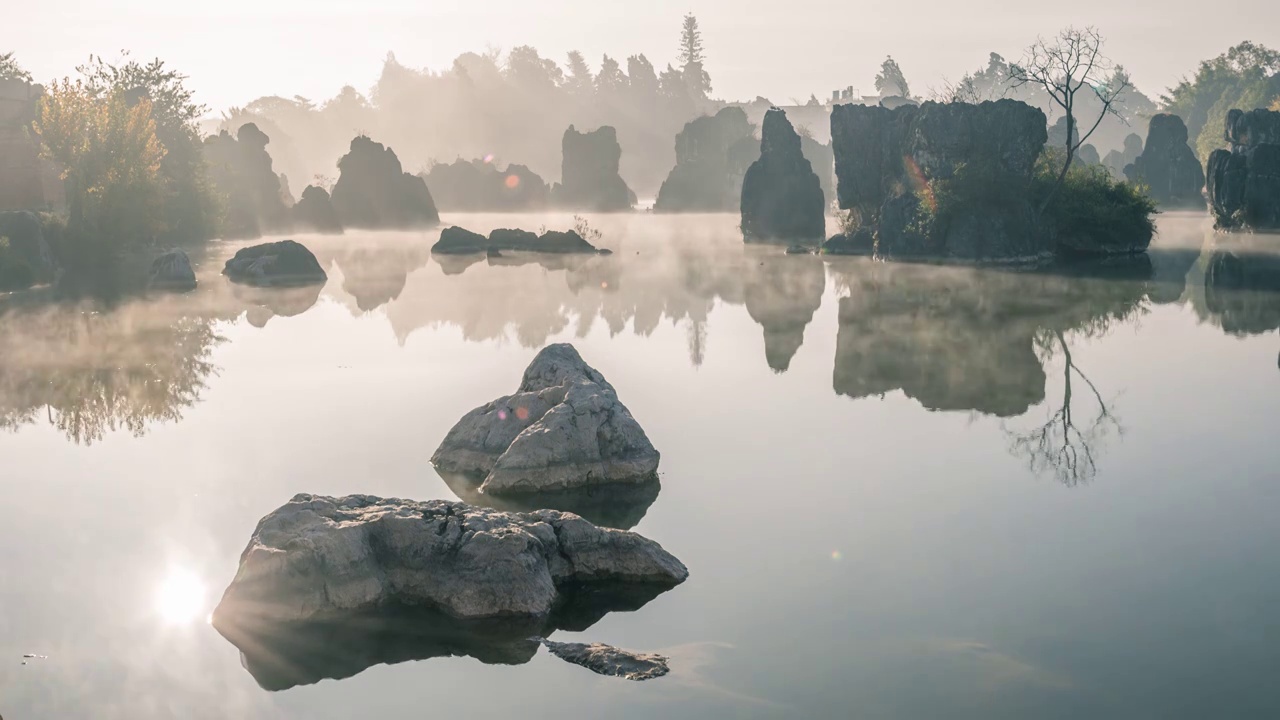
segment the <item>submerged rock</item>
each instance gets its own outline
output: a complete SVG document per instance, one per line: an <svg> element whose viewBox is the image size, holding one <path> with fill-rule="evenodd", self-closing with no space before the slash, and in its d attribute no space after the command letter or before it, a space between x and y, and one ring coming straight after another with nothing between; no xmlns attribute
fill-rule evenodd
<svg viewBox="0 0 1280 720"><path fill-rule="evenodd" d="M481 481L480 490L489 495L510 495L553 492L614 485L635 485L655 482L660 456L627 408L619 402L614 388L568 344L546 346L528 366L516 394L502 397L470 411L451 429L431 459L440 473L456 473Z"/></svg>
<svg viewBox="0 0 1280 720"><path fill-rule="evenodd" d="M492 257L500 257L502 251L519 251L558 254L570 254L577 253L594 254L603 252L590 244L575 231L546 231L541 236L529 231L514 229L495 229L489 237L455 226L442 231L440 239L432 248L432 253L461 255L485 253Z"/></svg>
<svg viewBox="0 0 1280 720"><path fill-rule="evenodd" d="M825 235L825 205L820 182L809 161L803 155L800 138L787 119L785 112L772 107L766 114L762 126L761 156L749 169L744 179L740 206L744 238L749 241L810 241L817 245Z"/></svg>
<svg viewBox="0 0 1280 720"><path fill-rule="evenodd" d="M418 229L432 227L439 223L439 215L425 181L420 177L404 172L400 162L392 149L361 135L352 140L349 152L338 161L340 176L332 191L332 202L341 223L347 227L370 229Z"/></svg>
<svg viewBox="0 0 1280 720"><path fill-rule="evenodd" d="M579 643L563 643L539 639L549 652L563 660L589 669L598 674L624 678L629 680L642 681L666 675L669 671L668 658L659 654L633 652L598 643L587 644Z"/></svg>
<svg viewBox="0 0 1280 720"><path fill-rule="evenodd" d="M431 253L442 254L468 254L485 252L489 245L488 239L484 236L457 226L451 226L442 231L439 239L431 248Z"/></svg>
<svg viewBox="0 0 1280 720"><path fill-rule="evenodd" d="M875 250L875 237L867 228L860 228L851 234L841 233L831 236L821 247L821 253L828 255L867 256L873 255Z"/></svg>
<svg viewBox="0 0 1280 720"><path fill-rule="evenodd" d="M572 124L566 131L562 140L562 182L553 189L553 198L559 207L605 212L630 210L636 201L636 197L619 174L621 151L615 129L610 126L603 126L591 132L581 133Z"/></svg>
<svg viewBox="0 0 1280 720"><path fill-rule="evenodd" d="M1280 112L1257 109L1249 112L1233 109L1227 115L1225 137L1231 144L1231 150L1215 150L1209 157L1207 190L1218 228L1280 229Z"/></svg>
<svg viewBox="0 0 1280 720"><path fill-rule="evenodd" d="M523 248L516 246L509 247L502 245L497 246L501 249L519 250L524 249L548 253L595 253L599 251L575 231L552 231L548 230L538 237L535 246L531 248Z"/></svg>
<svg viewBox="0 0 1280 720"><path fill-rule="evenodd" d="M312 185L305 188L299 201L292 209L293 225L297 232L312 232L326 234L343 234L343 227L333 206L330 195L323 187Z"/></svg>
<svg viewBox="0 0 1280 720"><path fill-rule="evenodd" d="M1142 153L1137 156L1127 174L1131 181L1147 184L1152 199L1163 206L1203 207L1204 201L1202 191L1205 186L1205 173L1188 142L1188 130L1180 116L1169 114L1159 114L1151 117L1146 143Z"/></svg>
<svg viewBox="0 0 1280 720"><path fill-rule="evenodd" d="M688 570L657 543L629 532L600 528L575 515L547 510L518 515L438 500L416 501L357 495L338 498L301 494L261 520L241 557L239 569L213 614L213 625L221 629L238 623L321 621L392 606L424 606L461 620L504 618L544 622L580 587L602 582L649 597L684 582Z"/></svg>
<svg viewBox="0 0 1280 720"><path fill-rule="evenodd" d="M183 292L195 289L197 281L188 256L184 251L176 249L167 252L154 259L149 272L149 287L156 289Z"/></svg>
<svg viewBox="0 0 1280 720"><path fill-rule="evenodd" d="M741 107L725 107L713 116L703 116L690 121L675 138L676 163L660 189L654 205L654 212L712 212L733 210L740 204L743 179L748 168L760 155L759 144L753 137L754 129Z"/></svg>
<svg viewBox="0 0 1280 720"><path fill-rule="evenodd" d="M225 265L223 274L233 281L250 285L271 287L322 284L327 281L327 276L314 255L304 246L291 239L242 248Z"/></svg>

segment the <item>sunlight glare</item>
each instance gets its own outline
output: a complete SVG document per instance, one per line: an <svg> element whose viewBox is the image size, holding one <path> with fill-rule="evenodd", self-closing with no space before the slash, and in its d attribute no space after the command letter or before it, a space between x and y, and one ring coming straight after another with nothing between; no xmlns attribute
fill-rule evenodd
<svg viewBox="0 0 1280 720"><path fill-rule="evenodd" d="M186 624L206 615L206 588L203 582L197 575L186 569L173 569L157 589L156 598L156 609L166 623L175 625Z"/></svg>

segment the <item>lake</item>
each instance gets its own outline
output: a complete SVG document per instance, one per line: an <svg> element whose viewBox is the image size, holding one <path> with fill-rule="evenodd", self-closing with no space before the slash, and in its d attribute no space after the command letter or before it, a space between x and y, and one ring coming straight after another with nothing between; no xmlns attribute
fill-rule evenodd
<svg viewBox="0 0 1280 720"><path fill-rule="evenodd" d="M16 296L0 302L0 549L0 713L6 718L417 718L421 717L818 718L1256 718L1280 716L1280 436L1280 236L1215 236L1206 216L1161 215L1158 239L1146 257L1037 271L881 263L861 258L825 258L741 245L736 216L591 216L612 256L432 258L436 233L302 237L331 275L325 287L274 292L231 286L218 272L243 243L217 243L193 257L201 287L189 295L125 296L108 305ZM672 674L640 684L597 675L540 652L521 664L487 664L468 656L374 665L347 677L268 692L243 668L239 651L206 623L259 519L298 493L456 499L428 461L449 428L469 409L515 390L533 354L550 342L571 342L608 379L662 454L659 494L620 523L658 542L690 568L689 580L632 612L612 612L581 632L557 631L553 640L603 643L670 656ZM568 216L471 216L445 218L469 228L569 226Z"/></svg>

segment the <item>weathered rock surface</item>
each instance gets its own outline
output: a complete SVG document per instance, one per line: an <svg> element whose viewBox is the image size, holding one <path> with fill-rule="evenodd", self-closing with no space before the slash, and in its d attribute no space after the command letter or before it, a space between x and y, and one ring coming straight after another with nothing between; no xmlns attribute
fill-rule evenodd
<svg viewBox="0 0 1280 720"><path fill-rule="evenodd" d="M825 235L825 203L819 179L803 153L801 140L781 109L772 108L766 113L762 126L761 155L748 170L743 182L741 201L742 230L747 241L809 241L817 245Z"/></svg>
<svg viewBox="0 0 1280 720"><path fill-rule="evenodd" d="M576 587L598 583L636 587L642 594L671 588L687 579L687 568L655 542L629 532L599 528L575 515L546 509L521 515L473 507L458 502L388 499L359 495L336 498L301 494L261 520L241 558L238 572L212 615L215 628L243 621L266 622L319 621L392 606L417 606L436 609L453 618L468 620L504 618L544 621L564 604Z"/></svg>
<svg viewBox="0 0 1280 720"><path fill-rule="evenodd" d="M189 257L183 250L175 249L162 254L154 259L149 271L149 287L160 290L183 292L195 289L197 282Z"/></svg>
<svg viewBox="0 0 1280 720"><path fill-rule="evenodd" d="M605 212L628 211L636 203L636 197L619 174L621 151L615 129L610 126L603 126L591 132L581 133L572 124L566 131L562 140L562 182L553 188L553 200L559 207Z"/></svg>
<svg viewBox="0 0 1280 720"><path fill-rule="evenodd" d="M586 253L591 254L603 252L590 244L575 231L546 231L541 236L529 231L514 229L496 229L487 237L459 227L453 226L442 231L440 239L432 248L432 253L460 255L486 253L498 258L502 251L519 251L558 254Z"/></svg>
<svg viewBox="0 0 1280 720"><path fill-rule="evenodd" d="M927 102L920 106L904 106L893 110L857 105L835 106L831 117L840 208L857 211L867 228L876 235L876 255L887 258L941 258L971 261L1043 259L1053 252L1052 243L1037 226L1029 192L1035 161L1044 147L1048 131L1042 111L1012 99L978 104ZM965 191L965 201L953 203L942 213L936 208L937 183L953 183Z"/></svg>
<svg viewBox="0 0 1280 720"><path fill-rule="evenodd" d="M509 250L519 250L523 249L548 253L595 253L600 251L589 243L575 231L558 231L548 230L538 237L536 244L532 247L521 247L517 245L497 245L498 249Z"/></svg>
<svg viewBox="0 0 1280 720"><path fill-rule="evenodd" d="M1146 143L1142 152L1134 161L1127 174L1131 181L1148 185L1150 197L1162 205L1172 207L1203 207L1204 201L1202 192L1205 186L1205 173L1188 142L1188 131L1182 119L1174 114L1159 114L1151 117Z"/></svg>
<svg viewBox="0 0 1280 720"><path fill-rule="evenodd" d="M52 282L57 278L60 266L47 239L39 215L26 211L0 212L0 238L4 238L3 246L0 246L0 292L25 289L34 285Z"/></svg>
<svg viewBox="0 0 1280 720"><path fill-rule="evenodd" d="M292 219L295 230L299 232L312 232L326 234L342 234L344 229L333 206L330 195L324 188L310 184L304 190L299 201L292 209Z"/></svg>
<svg viewBox="0 0 1280 720"><path fill-rule="evenodd" d="M265 233L278 232L286 227L289 211L286 201L287 188L273 169L272 159L266 149L271 139L252 122L241 126L233 138L225 129L217 135L206 138L203 147L203 154L209 170L209 176L214 185L227 199L225 233L227 238L256 238Z"/></svg>
<svg viewBox="0 0 1280 720"><path fill-rule="evenodd" d="M549 652L565 661L587 668L598 674L624 678L629 680L642 681L666 675L669 671L668 658L658 654L633 652L598 643L585 644L581 643L563 643L539 639Z"/></svg>
<svg viewBox="0 0 1280 720"><path fill-rule="evenodd" d="M660 188L654 207L655 212L712 212L733 210L740 204L742 183L747 169L760 155L759 143L753 137L754 128L740 107L725 107L713 116L703 116L690 121L675 138L676 164Z"/></svg>
<svg viewBox="0 0 1280 720"><path fill-rule="evenodd" d="M485 252L489 245L489 240L483 235L455 226L451 226L442 231L439 239L431 248L431 253L442 254L468 254Z"/></svg>
<svg viewBox="0 0 1280 720"><path fill-rule="evenodd" d="M424 180L420 177L404 172L400 162L393 150L362 135L352 139L349 152L338 161L340 175L332 193L332 202L342 226L367 229L422 229L439 224L437 208Z"/></svg>
<svg viewBox="0 0 1280 720"><path fill-rule="evenodd" d="M525 166L513 164L502 170L482 160L458 160L450 164L439 163L431 167L424 177L438 208L443 211L475 212L480 211L493 211L502 212L542 210L548 205L549 187L542 178Z"/></svg>
<svg viewBox="0 0 1280 720"><path fill-rule="evenodd" d="M516 394L502 397L470 411L451 429L431 459L440 473L457 473L482 481L481 492L496 495L554 492L613 485L633 485L655 482L660 455L625 406L620 403L613 387L568 344L546 346L528 366Z"/></svg>
<svg viewBox="0 0 1280 720"><path fill-rule="evenodd" d="M1207 190L1217 226L1224 229L1237 228L1271 230L1280 228L1280 112L1257 109L1248 112L1232 109L1226 119L1225 138L1230 144L1230 150L1214 150L1209 159L1207 169Z"/></svg>
<svg viewBox="0 0 1280 720"><path fill-rule="evenodd" d="M875 237L867 228L860 228L851 234L842 233L834 235L824 242L821 248L823 254L831 255L870 256L874 254L875 248Z"/></svg>
<svg viewBox="0 0 1280 720"><path fill-rule="evenodd" d="M250 285L276 287L321 284L327 281L327 275L313 254L304 246L291 239L242 248L225 265L223 274L233 281Z"/></svg>

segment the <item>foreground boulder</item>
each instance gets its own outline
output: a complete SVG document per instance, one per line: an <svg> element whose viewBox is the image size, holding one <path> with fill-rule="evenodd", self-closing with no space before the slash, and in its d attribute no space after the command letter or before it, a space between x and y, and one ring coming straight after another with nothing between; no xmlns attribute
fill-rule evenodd
<svg viewBox="0 0 1280 720"><path fill-rule="evenodd" d="M1001 100L979 104L927 102L919 106L903 106L894 110L857 105L837 105L833 110L831 122L839 207L857 212L864 226L876 235L876 255L886 258L938 258L971 261L1044 259L1053 253L1052 238L1036 226L1036 213L1030 195L1035 162L1045 145L1048 130L1042 111L1015 100ZM952 187L963 200L950 202L944 213L938 206L939 185Z"/></svg>
<svg viewBox="0 0 1280 720"><path fill-rule="evenodd" d="M748 241L810 241L817 245L825 235L825 205L820 182L809 161L803 156L801 139L787 119L785 112L772 107L766 114L762 126L761 156L749 169L743 182L740 208L744 238Z"/></svg>
<svg viewBox="0 0 1280 720"><path fill-rule="evenodd" d="M1203 191L1205 184L1205 173L1188 142L1188 130L1179 115L1159 114L1151 118L1145 147L1126 171L1129 180L1147 185L1152 199L1165 207L1204 207Z"/></svg>
<svg viewBox="0 0 1280 720"><path fill-rule="evenodd" d="M325 234L342 234L344 229L333 206L330 195L324 188L310 184L304 190L299 201L292 209L292 222L296 232L311 232Z"/></svg>
<svg viewBox="0 0 1280 720"><path fill-rule="evenodd" d="M546 346L528 366L516 394L502 397L470 411L451 429L431 459L438 472L461 474L480 482L480 491L494 495L555 492L614 485L634 485L655 482L660 456L627 408L619 402L614 388L568 344Z"/></svg>
<svg viewBox="0 0 1280 720"><path fill-rule="evenodd" d="M393 150L362 135L352 140L349 152L338 161L340 176L332 191L332 202L342 226L367 229L421 229L438 225L439 217L435 204L424 180L420 177L404 172L400 162Z"/></svg>
<svg viewBox="0 0 1280 720"><path fill-rule="evenodd" d="M743 180L747 169L760 155L759 144L753 137L754 128L740 107L725 107L713 116L702 116L687 123L675 139L676 164L660 188L654 207L655 212L713 212L734 210L739 205Z"/></svg>
<svg viewBox="0 0 1280 720"><path fill-rule="evenodd" d="M233 281L255 286L277 287L322 284L327 281L327 276L314 255L304 246L291 239L242 248L225 265L223 274Z"/></svg>
<svg viewBox="0 0 1280 720"><path fill-rule="evenodd" d="M149 287L153 289L181 292L195 289L197 283L195 275L188 256L184 251L175 249L167 252L155 258L149 271Z"/></svg>
<svg viewBox="0 0 1280 720"><path fill-rule="evenodd" d="M554 655L568 662L579 665L599 674L637 681L642 681L666 675L669 671L669 658L658 654L633 652L598 643L585 644L581 643L562 643L541 639L541 643Z"/></svg>
<svg viewBox="0 0 1280 720"><path fill-rule="evenodd" d="M25 211L0 212L0 292L26 289L34 285L53 282L59 274L60 266L46 237L40 217L34 213Z"/></svg>
<svg viewBox="0 0 1280 720"><path fill-rule="evenodd" d="M1280 112L1257 109L1245 112L1234 108L1227 115L1225 133L1230 149L1215 150L1209 158L1207 170L1207 189L1217 227L1227 229L1238 228L1268 230L1280 229Z"/></svg>
<svg viewBox="0 0 1280 720"><path fill-rule="evenodd" d="M517 514L472 507L460 502L383 499L362 494L338 498L301 494L261 520L243 554L236 575L212 615L217 628L244 623L319 621L397 606L425 606L460 620L507 618L545 621L579 588L599 582L652 594L675 586L687 579L688 569L657 543L629 532L599 528L575 515L548 510Z"/></svg>
<svg viewBox="0 0 1280 720"><path fill-rule="evenodd" d="M594 131L581 133L571 125L562 138L562 182L553 189L553 199L559 207L604 212L628 211L636 203L636 197L619 174L621 151L615 129L610 126L603 126Z"/></svg>

